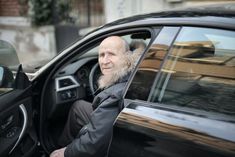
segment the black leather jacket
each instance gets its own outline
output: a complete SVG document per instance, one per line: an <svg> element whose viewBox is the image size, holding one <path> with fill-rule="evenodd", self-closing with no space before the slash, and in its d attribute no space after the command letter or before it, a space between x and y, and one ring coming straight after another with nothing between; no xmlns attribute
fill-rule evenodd
<svg viewBox="0 0 235 157"><path fill-rule="evenodd" d="M93 108L95 109L91 115L91 122L83 127L82 131L79 132L79 137L75 139L72 143L68 145L64 153L65 157L103 157L107 155L109 144L111 140L113 129L113 124L120 111L119 106L122 100L123 91L129 75L126 76L117 82L117 83L105 89L97 95L94 99L93 104Z"/></svg>

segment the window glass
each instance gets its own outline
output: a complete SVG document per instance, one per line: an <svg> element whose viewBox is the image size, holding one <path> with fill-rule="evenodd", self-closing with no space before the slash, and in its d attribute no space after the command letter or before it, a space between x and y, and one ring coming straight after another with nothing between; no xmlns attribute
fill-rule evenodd
<svg viewBox="0 0 235 157"><path fill-rule="evenodd" d="M150 101L154 102L158 102L171 105L176 105L199 109L207 111L212 111L231 115L235 115L235 61L235 32L223 30L200 28L186 27L182 29L174 43L172 48L163 65L162 72L156 80L152 93L150 96Z"/></svg>
<svg viewBox="0 0 235 157"><path fill-rule="evenodd" d="M126 97L126 98L131 99L147 100L147 99L155 77L157 72L158 72L162 62L175 36L178 31L179 27L166 27L161 30L161 31L147 52L144 59L139 66L137 71L127 92ZM159 29L155 31L159 31Z"/></svg>

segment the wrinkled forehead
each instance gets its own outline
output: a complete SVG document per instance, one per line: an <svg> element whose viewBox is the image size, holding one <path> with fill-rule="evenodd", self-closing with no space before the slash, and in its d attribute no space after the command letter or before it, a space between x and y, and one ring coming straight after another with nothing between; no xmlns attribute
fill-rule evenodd
<svg viewBox="0 0 235 157"><path fill-rule="evenodd" d="M99 48L99 52L104 51L119 51L124 52L125 50L125 42L120 38L108 38L104 40L103 40L100 45Z"/></svg>

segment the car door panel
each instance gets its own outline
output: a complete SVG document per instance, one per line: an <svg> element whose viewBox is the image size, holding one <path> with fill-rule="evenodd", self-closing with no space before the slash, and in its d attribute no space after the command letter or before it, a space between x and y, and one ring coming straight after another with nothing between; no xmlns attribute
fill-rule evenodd
<svg viewBox="0 0 235 157"><path fill-rule="evenodd" d="M1 96L0 101L1 106L0 111L0 120L1 118L0 125L0 145L1 149L0 154L2 156L8 156L17 152L24 147L22 143L22 142L27 140L31 135L34 130L32 124L32 102L31 93L31 87L27 87L29 88L23 90L17 89L19 90L14 90ZM36 143L36 139L34 136L34 143Z"/></svg>
<svg viewBox="0 0 235 157"><path fill-rule="evenodd" d="M30 97L31 93L31 87L27 88L29 89L23 89L25 90L20 89L16 89L10 92L3 95L2 94L0 99L1 103L0 108L0 113L8 112L8 111L17 106L20 106L18 105L20 104L16 103L13 102L20 101L25 98L28 97Z"/></svg>
<svg viewBox="0 0 235 157"><path fill-rule="evenodd" d="M113 140L110 151L110 156L131 156L135 157L148 156L195 156L234 156L234 152L235 144L229 138L233 137L233 130L235 130L234 126L228 122L218 120L208 119L205 117L196 116L191 113L183 112L167 108L157 107L144 103L134 102L129 104L127 108L123 109L115 124ZM218 126L212 125L209 124L218 124Z"/></svg>

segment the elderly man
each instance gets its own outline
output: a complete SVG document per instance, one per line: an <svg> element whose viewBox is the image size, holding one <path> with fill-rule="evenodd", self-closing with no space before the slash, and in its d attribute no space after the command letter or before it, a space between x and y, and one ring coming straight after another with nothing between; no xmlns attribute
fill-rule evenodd
<svg viewBox="0 0 235 157"><path fill-rule="evenodd" d="M66 126L62 135L62 140L67 146L63 148L56 150L51 153L50 157L89 157L91 156L102 157L106 156L109 144L111 139L113 128L113 124L120 110L119 106L121 102L122 93L130 73L134 67L134 63L135 57L130 53L128 43L120 37L116 36L112 36L107 38L102 41L99 47L99 63L102 74L98 81L101 92L97 95L96 95L92 104L81 100L75 102L71 108Z"/></svg>

